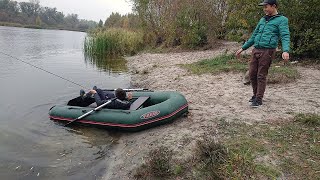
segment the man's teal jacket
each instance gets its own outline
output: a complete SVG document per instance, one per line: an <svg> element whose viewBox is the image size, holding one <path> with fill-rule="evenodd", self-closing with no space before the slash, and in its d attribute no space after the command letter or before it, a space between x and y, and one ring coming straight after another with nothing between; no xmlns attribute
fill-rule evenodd
<svg viewBox="0 0 320 180"><path fill-rule="evenodd" d="M289 52L290 50L290 34L289 29L288 20L289 19L284 16L279 14L272 17L271 17L268 22L265 17L261 18L258 24L249 40L243 45L242 49L246 50L247 49L253 45L254 45L255 48L264 49L268 49L277 48L279 40L281 37L283 53L284 52Z"/></svg>

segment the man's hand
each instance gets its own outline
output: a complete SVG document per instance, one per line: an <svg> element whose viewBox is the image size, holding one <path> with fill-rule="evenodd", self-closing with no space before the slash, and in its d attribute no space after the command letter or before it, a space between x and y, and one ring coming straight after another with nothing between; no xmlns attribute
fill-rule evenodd
<svg viewBox="0 0 320 180"><path fill-rule="evenodd" d="M285 63L287 63L289 60L290 56L288 52L283 52L282 57Z"/></svg>
<svg viewBox="0 0 320 180"><path fill-rule="evenodd" d="M127 95L127 99L130 100L132 99L132 92L128 92Z"/></svg>
<svg viewBox="0 0 320 180"><path fill-rule="evenodd" d="M94 90L90 90L89 93L94 94L98 93Z"/></svg>
<svg viewBox="0 0 320 180"><path fill-rule="evenodd" d="M235 55L237 56L235 57L239 59L240 58L240 54L244 51L242 48L238 50Z"/></svg>

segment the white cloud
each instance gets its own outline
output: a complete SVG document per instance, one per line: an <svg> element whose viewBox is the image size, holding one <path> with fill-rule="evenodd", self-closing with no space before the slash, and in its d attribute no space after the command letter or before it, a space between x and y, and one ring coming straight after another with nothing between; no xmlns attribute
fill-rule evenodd
<svg viewBox="0 0 320 180"><path fill-rule="evenodd" d="M83 19L99 21L101 18L104 22L108 16L113 12L117 12L124 15L124 14L130 13L132 8L131 5L130 0L87 0L83 1L77 0L40 0L40 6L56 7L58 11L62 11L65 15L73 13L79 15L79 18ZM20 2L23 1L29 1L27 0L16 0Z"/></svg>

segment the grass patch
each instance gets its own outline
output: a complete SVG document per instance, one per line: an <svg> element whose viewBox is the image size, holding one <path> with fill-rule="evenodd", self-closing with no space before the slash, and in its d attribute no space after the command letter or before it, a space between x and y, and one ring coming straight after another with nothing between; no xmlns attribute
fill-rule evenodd
<svg viewBox="0 0 320 180"><path fill-rule="evenodd" d="M234 147L238 147L238 149L243 149L235 144L240 144L252 150L252 154L259 158L254 160L256 161L260 158L261 163L256 165L255 170L256 177L263 176L274 179L281 176L300 179L314 179L320 171L320 129L319 124L313 122L311 127L309 121L314 122L315 119L320 117L316 115L310 115L300 114L296 116L294 121L288 122L283 122L275 124L267 123L269 124L261 124L257 123L252 126L250 126L243 124L231 123L223 127L224 136L228 137L227 142L231 148ZM270 159L263 159L267 156ZM232 141L234 140L231 140L236 138L236 142ZM249 138L251 143L247 143ZM268 164L270 160L274 162Z"/></svg>
<svg viewBox="0 0 320 180"><path fill-rule="evenodd" d="M218 143L211 137L204 137L202 140L198 141L194 151L193 157L185 160L174 160L171 151L166 148L161 147L158 149L151 151L148 155L146 162L137 169L134 175L134 179L212 179L256 179L260 177L269 178L278 177L280 173L278 171L271 167L261 164L255 162L256 152L249 147L235 148L239 145L234 146Z"/></svg>
<svg viewBox="0 0 320 180"><path fill-rule="evenodd" d="M272 84L283 83L288 83L293 82L300 77L300 75L298 71L295 67L290 65L286 66L282 66L272 65L269 71L268 79L268 83Z"/></svg>
<svg viewBox="0 0 320 180"><path fill-rule="evenodd" d="M195 155L194 153L196 165L196 166L195 170L199 173L197 173L197 177L201 179L221 179L223 175L223 173L221 173L222 166L228 161L228 152L227 148L223 145L215 142L215 140L211 138L205 137L203 139L197 142L197 145L195 149Z"/></svg>
<svg viewBox="0 0 320 180"><path fill-rule="evenodd" d="M167 177L173 174L173 172L179 173L177 172L181 171L180 169L176 167L173 171L171 163L172 159L172 150L170 150L166 147L160 146L162 147L160 147L149 152L148 157L147 155L146 163L142 165L142 166L138 168L134 176L137 179L146 179L149 177L162 178Z"/></svg>
<svg viewBox="0 0 320 180"><path fill-rule="evenodd" d="M191 64L181 65L183 67L195 74L202 74L209 73L216 74L224 72L245 72L248 68L248 67L247 63L241 62L236 59L234 55L228 54L224 54L212 59L208 59L197 62Z"/></svg>
<svg viewBox="0 0 320 180"><path fill-rule="evenodd" d="M295 120L306 124L308 125L315 126L319 126L320 124L320 116L316 114L299 114L295 116Z"/></svg>
<svg viewBox="0 0 320 180"><path fill-rule="evenodd" d="M256 171L261 174L263 174L267 177L269 177L269 179L276 179L281 176L281 172L280 172L273 167L269 165L263 165L259 164L257 165L256 166Z"/></svg>
<svg viewBox="0 0 320 180"><path fill-rule="evenodd" d="M143 45L143 34L138 32L131 31L123 29L110 29L106 30L100 30L89 33L85 40L84 47L85 55L93 57L104 57L108 56L110 57L128 55L133 55L142 49Z"/></svg>
<svg viewBox="0 0 320 180"><path fill-rule="evenodd" d="M139 168L141 173L135 176L136 179L167 179L284 179L318 179L320 171L320 134L319 115L309 114L299 114L291 121L272 123L255 123L252 125L241 123L229 123L222 120L217 127L219 130L219 139L223 144L216 141L217 137L205 136L197 142L191 158L176 161L170 150L153 151L147 157L154 160L147 160L146 163Z"/></svg>
<svg viewBox="0 0 320 180"><path fill-rule="evenodd" d="M197 62L191 64L181 65L184 68L195 74L201 75L207 73L215 74L233 72L240 72L244 73L248 70L249 66L247 60L238 60L234 55L230 54L223 54L212 59L208 59ZM301 76L295 66L291 65L284 66L279 63L273 63L269 71L268 79L268 83L272 84L281 83L288 83L293 82Z"/></svg>

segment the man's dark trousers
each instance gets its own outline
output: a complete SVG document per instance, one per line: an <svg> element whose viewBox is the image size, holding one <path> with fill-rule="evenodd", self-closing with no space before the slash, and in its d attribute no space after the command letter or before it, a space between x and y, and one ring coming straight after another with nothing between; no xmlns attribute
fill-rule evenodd
<svg viewBox="0 0 320 180"><path fill-rule="evenodd" d="M266 88L268 71L272 63L273 58L274 60L276 50L274 49L260 49L254 48L252 52L252 57L249 70L250 78L253 90L253 95L258 99L262 100L264 96L264 93Z"/></svg>

